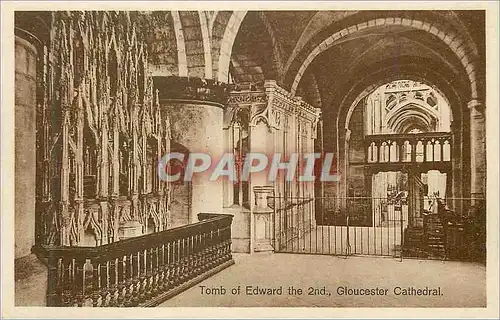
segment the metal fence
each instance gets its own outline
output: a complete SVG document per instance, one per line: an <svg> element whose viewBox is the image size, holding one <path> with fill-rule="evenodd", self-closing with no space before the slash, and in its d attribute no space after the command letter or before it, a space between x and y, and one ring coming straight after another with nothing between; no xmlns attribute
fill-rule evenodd
<svg viewBox="0 0 500 320"><path fill-rule="evenodd" d="M275 197L273 201L275 205L275 251L284 252L347 255L353 254L368 255L399 256L403 231L408 221L408 207L406 203L383 198L365 198L361 197L351 198L289 198Z"/></svg>
<svg viewBox="0 0 500 320"><path fill-rule="evenodd" d="M469 260L482 260L485 256L486 223L485 218L485 204L483 199L457 198L440 199L436 198L389 198L355 197L335 198L331 197L305 198L277 197L269 198L274 210L274 247L276 252L342 255L372 255L402 258L406 257Z"/></svg>

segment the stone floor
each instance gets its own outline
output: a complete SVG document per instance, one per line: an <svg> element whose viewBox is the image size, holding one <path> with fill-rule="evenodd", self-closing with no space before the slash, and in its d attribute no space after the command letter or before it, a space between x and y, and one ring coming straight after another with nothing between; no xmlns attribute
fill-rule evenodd
<svg viewBox="0 0 500 320"><path fill-rule="evenodd" d="M349 227L349 232L345 226L318 226L312 228L301 236L296 238L292 241L287 241L286 234L276 240L285 244L280 247L280 252L317 253L339 255L345 254L349 243L350 248L349 249L352 254L369 255L394 256L399 256L399 249L401 242L401 238L402 230L399 225L392 222L390 226L378 227Z"/></svg>
<svg viewBox="0 0 500 320"><path fill-rule="evenodd" d="M445 261L407 259L401 262L397 259L392 258L352 256L348 258L335 256L296 254L271 254L264 253L251 255L234 255L236 264L160 305L161 307L317 307L486 307L486 268L483 264ZM405 289L409 287L440 289L437 296L396 295L394 291L403 292L398 287ZM339 295L339 288L346 287L350 289L368 288L384 295ZM274 294L255 294L251 295L246 292L247 286L252 286L249 293L257 289L274 288ZM303 290L301 295L297 290L289 293L290 286ZM240 293L231 294L232 290L240 287ZM314 290L315 295L309 295L309 290ZM201 286L205 286L203 294ZM207 287L211 290L208 295Z"/></svg>
<svg viewBox="0 0 500 320"><path fill-rule="evenodd" d="M33 254L15 260L15 306L45 306L46 304L47 267Z"/></svg>

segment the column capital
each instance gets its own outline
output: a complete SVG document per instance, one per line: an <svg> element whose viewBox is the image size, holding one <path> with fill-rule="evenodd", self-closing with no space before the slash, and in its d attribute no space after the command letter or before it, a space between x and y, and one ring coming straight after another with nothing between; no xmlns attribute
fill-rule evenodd
<svg viewBox="0 0 500 320"><path fill-rule="evenodd" d="M167 76L169 77L155 76L153 79L155 90L158 90L158 98L161 100L166 100L184 102L209 104L223 108L224 108L227 101L228 89L226 84L209 79L205 79L189 77Z"/></svg>
<svg viewBox="0 0 500 320"><path fill-rule="evenodd" d="M255 195L255 200L256 200L255 204L253 208L253 213L271 213L274 211L268 205L267 200L268 202L268 196L273 196L274 194L274 186L270 185L266 185L264 186L259 185L253 187L253 191Z"/></svg>
<svg viewBox="0 0 500 320"><path fill-rule="evenodd" d="M470 161L471 175L471 195L472 197L484 195L484 191L486 190L486 169L485 128L484 105L478 100L473 100L469 101L468 106L470 110L470 147L471 157Z"/></svg>
<svg viewBox="0 0 500 320"><path fill-rule="evenodd" d="M472 99L467 103L467 107L470 109L474 109L472 108L479 109L483 109L484 107L484 105L482 101L477 99Z"/></svg>
<svg viewBox="0 0 500 320"><path fill-rule="evenodd" d="M467 106L470 111L471 115L476 117L480 117L484 116L485 107L481 100L475 99L473 99L468 102Z"/></svg>

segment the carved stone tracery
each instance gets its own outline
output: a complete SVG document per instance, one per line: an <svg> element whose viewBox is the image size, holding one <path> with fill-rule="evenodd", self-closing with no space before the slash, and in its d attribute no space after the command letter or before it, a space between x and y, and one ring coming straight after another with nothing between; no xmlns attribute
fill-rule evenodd
<svg viewBox="0 0 500 320"><path fill-rule="evenodd" d="M120 224L126 221L136 221L142 224L142 232L146 232L148 217L153 217L156 230L161 231L167 226L167 184L159 181L156 172L156 165L159 158L170 149L169 115L161 113L158 101L158 92L154 92L152 78L148 70L148 54L142 33L136 24L138 12L90 12L53 12L52 16L49 46L45 47L40 85L39 112L42 116L38 123L39 135L38 156L43 159L38 178L43 187L39 191L37 232L39 244L62 245L82 245L85 232L91 229L98 245L118 240L118 231Z"/></svg>
<svg viewBox="0 0 500 320"><path fill-rule="evenodd" d="M230 124L233 123L236 116L242 110L246 110L250 115L249 125L255 125L258 121L262 121L268 125L269 129L278 129L283 128L285 118L292 115L310 124L310 128L314 137L316 134L317 124L319 120L321 112L319 108L315 108L304 101L299 97L295 97L282 88L277 85L275 81L265 81L264 90L254 91L255 90L234 91L230 92L227 101L227 105L224 120L224 128L227 129Z"/></svg>
<svg viewBox="0 0 500 320"><path fill-rule="evenodd" d="M248 152L266 152L268 156L280 154L282 162L290 161L292 153L296 155L299 161L295 170L295 177L304 175L304 163L302 159L305 154L314 152L314 141L317 137L317 129L321 114L320 109L313 107L299 97L295 97L277 85L275 81L265 81L263 89L259 90L251 86L246 90L235 90L230 92L224 118L224 127L230 151L239 152L238 145L235 149L235 132L245 131L250 141L246 142L249 147ZM284 173L280 171L276 180L265 186L261 183L266 183L264 178L258 174L252 176L250 180L250 188L243 190L259 190L259 188L270 188L276 196L282 197L288 201L295 201L299 198L314 198L314 181L285 180ZM256 231L256 246L251 250L266 250L270 248L269 237L260 237L274 228L270 220L265 217L269 208L259 211L254 208L253 212L255 216L252 220ZM240 204L237 199L242 197L240 189L228 184L225 202L226 206L233 208L235 204ZM290 230L291 234L300 232L315 223L313 215L309 216L299 216L303 213L295 212L293 219L304 222L297 230ZM241 114L247 114L248 122L241 121ZM262 123L267 129L262 131ZM274 222L279 225L279 221ZM262 224L264 220L268 221Z"/></svg>

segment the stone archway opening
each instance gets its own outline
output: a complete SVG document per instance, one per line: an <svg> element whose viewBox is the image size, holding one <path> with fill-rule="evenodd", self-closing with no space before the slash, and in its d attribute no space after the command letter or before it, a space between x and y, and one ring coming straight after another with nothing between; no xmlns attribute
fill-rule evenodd
<svg viewBox="0 0 500 320"><path fill-rule="evenodd" d="M422 186L422 201L427 204L439 198L451 197L453 164L451 160L451 150L452 146L451 129L452 115L448 100L430 86L420 82L402 79L383 84L362 100L354 110L349 120L357 123L353 124L349 123L350 137L346 142L348 149L347 185L348 195L363 194L374 199L382 199L390 204L397 196L405 199L401 206L403 227L406 228L414 216L421 217L421 213L409 212L408 198L415 197L415 184ZM379 225L395 225L400 218L389 205L386 206L372 206L374 221ZM366 157L362 163L356 159ZM429 210L428 206L423 210Z"/></svg>
<svg viewBox="0 0 500 320"><path fill-rule="evenodd" d="M451 161L451 140L430 140L423 138L433 133L447 137L451 132L452 113L447 101L439 92L427 85L419 82L408 80L399 80L382 85L366 98L363 111L365 136L378 135L394 135L394 140L383 141L379 146L372 142L368 148L367 161L377 163L411 162L422 163L426 161ZM434 168L430 168L419 173L418 179L425 177L427 188L429 192L428 196L432 196L436 191L440 197L451 197L451 187L446 177L451 178L451 173L444 168L442 174ZM395 184L389 185L384 184L392 173L402 174L402 171L391 171L391 173L380 173L372 182L372 196L377 195L389 194L390 187L398 192L408 192L408 186ZM402 141L402 145L398 145L397 136L402 137L413 134L417 141L415 145L410 144L410 139ZM359 136L357 132L351 132L350 148L354 148L357 141L351 138ZM355 115L361 111L354 111Z"/></svg>

